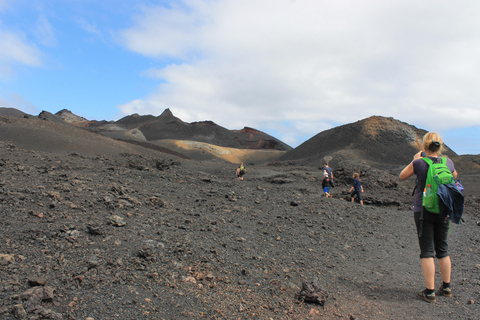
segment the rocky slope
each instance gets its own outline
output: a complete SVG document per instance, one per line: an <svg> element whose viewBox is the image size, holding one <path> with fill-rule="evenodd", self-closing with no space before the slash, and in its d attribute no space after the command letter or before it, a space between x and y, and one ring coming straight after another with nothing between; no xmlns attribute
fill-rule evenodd
<svg viewBox="0 0 480 320"><path fill-rule="evenodd" d="M148 148L166 151L166 148L171 148L170 153L180 154L186 158L193 158L199 160L208 160L219 159L224 161L237 163L246 162L259 162L271 161L292 148L279 140L258 130L246 127L240 130L229 130L218 125L211 121L206 121L187 123L176 117L167 109L158 117L150 115L142 116L136 114L125 117L117 121L104 121L90 120L80 117L65 109L53 114L43 111L36 117L11 108L0 108L0 115L32 119L40 119L55 123L74 126L112 138L128 142Z"/></svg>
<svg viewBox="0 0 480 320"><path fill-rule="evenodd" d="M56 113L55 115L60 118L64 121L78 126L82 126L89 121L87 119L74 114L69 110L65 109L62 109L62 110Z"/></svg>
<svg viewBox="0 0 480 320"><path fill-rule="evenodd" d="M320 189L321 172L318 168L289 161L247 166L246 181L237 181L234 176L235 166L224 162L191 160L111 139L76 128L47 121L0 117L0 252L0 318L5 319L352 319L460 318L478 319L480 314L478 273L480 269L479 225L480 217L479 174L474 172L463 180L467 199L463 225L453 225L450 238L453 267L453 298L440 297L435 305L415 299L415 293L424 286L410 204L412 181L400 182L396 172L389 173L360 161L342 160L334 168L336 184L332 199L324 198ZM324 306L302 302L297 299L304 281L316 280L327 294ZM351 203L347 192L353 170L361 171L365 191L366 206Z"/></svg>
<svg viewBox="0 0 480 320"><path fill-rule="evenodd" d="M319 133L296 148L286 153L280 160L299 160L310 163L323 159L334 163L341 159L349 159L357 161L365 161L378 167L387 168L391 166L400 166L411 161L412 157L421 147L421 141L426 131L392 118L373 116L353 123L344 125ZM447 145L445 154L451 158L457 156Z"/></svg>

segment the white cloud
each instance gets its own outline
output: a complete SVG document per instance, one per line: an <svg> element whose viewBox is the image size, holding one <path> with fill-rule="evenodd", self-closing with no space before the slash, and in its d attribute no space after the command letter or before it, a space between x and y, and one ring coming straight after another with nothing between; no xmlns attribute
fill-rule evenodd
<svg viewBox="0 0 480 320"><path fill-rule="evenodd" d="M104 34L100 28L99 28L95 22L91 22L86 20L86 18L82 17L78 17L76 20L77 25L88 34L90 38L87 40L92 43L92 40L99 40L104 43L107 43L107 41Z"/></svg>
<svg viewBox="0 0 480 320"><path fill-rule="evenodd" d="M124 115L136 112L143 114L158 114L168 107L184 121L211 120L232 129L248 126L274 130L283 136L311 136L327 128L328 124L352 122L372 115L390 116L419 126L432 127L432 114L448 118L440 125L450 128L480 125L480 110L476 103L480 98L477 86L480 81L480 3L466 0L457 2L428 0L419 2L411 0L382 1L376 0L354 1L296 0L221 0L217 1L185 0L166 7L146 7L133 18L133 25L122 32L124 45L134 52L163 61L170 59L176 62L147 72L161 79L158 89L147 96L118 107ZM292 125L284 126L279 124L287 119Z"/></svg>
<svg viewBox="0 0 480 320"><path fill-rule="evenodd" d="M55 46L57 45L57 41L54 29L48 20L45 16L40 16L37 21L35 29L35 33L41 44L45 45L46 46Z"/></svg>
<svg viewBox="0 0 480 320"><path fill-rule="evenodd" d="M85 20L85 18L81 17L80 17L76 19L77 23L81 28L87 32L92 34L99 35L101 34L99 30L96 25Z"/></svg>
<svg viewBox="0 0 480 320"><path fill-rule="evenodd" d="M29 44L23 35L19 33L15 33L4 29L0 22L0 79L8 79L11 74L11 69L14 64L18 64L30 66L40 66L41 64L40 52L36 46Z"/></svg>
<svg viewBox="0 0 480 320"><path fill-rule="evenodd" d="M136 25L132 29L128 29L123 32L123 36L125 43L130 50L143 54L151 56L163 56L182 57L191 50L196 50L201 44L198 37L199 27L204 24L202 17L203 12L199 10L204 6L199 6L200 3L193 3L195 6L192 11L183 9L173 2L171 10L162 6L150 7L144 6L141 12L133 18Z"/></svg>

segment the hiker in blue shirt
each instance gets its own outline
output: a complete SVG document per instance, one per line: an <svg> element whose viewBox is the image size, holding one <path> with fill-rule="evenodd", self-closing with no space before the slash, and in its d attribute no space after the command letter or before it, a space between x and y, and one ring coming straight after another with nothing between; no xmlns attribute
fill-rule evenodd
<svg viewBox="0 0 480 320"><path fill-rule="evenodd" d="M414 217L419 241L421 262L426 288L417 294L418 297L428 302L436 302L435 287L435 263L434 258L436 255L438 262L443 282L439 289L439 293L447 297L452 297L452 292L450 287L451 273L451 261L449 252L447 239L450 226L449 219L439 214L432 213L422 207L422 193L425 189L426 179L429 166L421 157L429 157L433 163L439 163L442 149L442 141L439 135L433 132L428 132L423 139L423 150L415 154L413 161L403 169L399 176L402 181L416 174L416 187L414 195ZM447 165L456 180L458 174L451 159L447 159Z"/></svg>
<svg viewBox="0 0 480 320"><path fill-rule="evenodd" d="M322 170L327 173L328 177L329 177L331 182L333 183L333 169L328 165L330 164L326 163L325 162L324 167Z"/></svg>
<svg viewBox="0 0 480 320"><path fill-rule="evenodd" d="M351 188L349 192L351 193L351 198L352 204L355 200L355 195L357 195L358 199L362 206L364 204L361 195L364 191L363 187L361 184L359 177L359 173L354 173L353 176L353 183Z"/></svg>

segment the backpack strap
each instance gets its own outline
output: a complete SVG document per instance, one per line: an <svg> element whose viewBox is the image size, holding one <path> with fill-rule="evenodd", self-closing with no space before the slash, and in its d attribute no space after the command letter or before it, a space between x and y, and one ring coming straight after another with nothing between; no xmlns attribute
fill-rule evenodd
<svg viewBox="0 0 480 320"><path fill-rule="evenodd" d="M426 157L422 157L421 159L425 161L429 167L428 169L428 171L430 167L433 163L433 162L430 158ZM416 184L412 192L412 196L416 195L415 194L416 188L417 188L417 184Z"/></svg>
<svg viewBox="0 0 480 320"><path fill-rule="evenodd" d="M425 161L429 166L433 164L433 162L430 158L426 157L422 157L424 158L420 158Z"/></svg>
<svg viewBox="0 0 480 320"><path fill-rule="evenodd" d="M431 158L426 157L420 158L423 160L430 166L431 165L434 163ZM435 162L437 163L441 163L446 165L447 163L447 157L442 157L444 156L440 157L439 156L440 162ZM437 157L436 159L438 159Z"/></svg>

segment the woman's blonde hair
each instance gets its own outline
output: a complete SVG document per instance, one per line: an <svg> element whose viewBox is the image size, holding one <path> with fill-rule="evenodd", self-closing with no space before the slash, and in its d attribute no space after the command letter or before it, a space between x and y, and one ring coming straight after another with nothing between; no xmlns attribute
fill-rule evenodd
<svg viewBox="0 0 480 320"><path fill-rule="evenodd" d="M354 178L359 179L360 177L359 173L355 173L353 174Z"/></svg>
<svg viewBox="0 0 480 320"><path fill-rule="evenodd" d="M423 147L425 151L436 152L440 154L441 154L443 147L443 143L441 138L437 133L433 132L429 132L423 136Z"/></svg>

